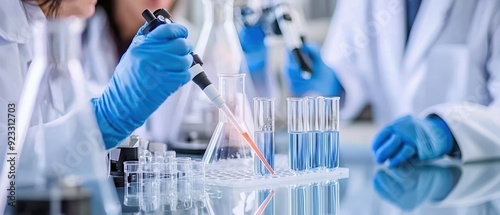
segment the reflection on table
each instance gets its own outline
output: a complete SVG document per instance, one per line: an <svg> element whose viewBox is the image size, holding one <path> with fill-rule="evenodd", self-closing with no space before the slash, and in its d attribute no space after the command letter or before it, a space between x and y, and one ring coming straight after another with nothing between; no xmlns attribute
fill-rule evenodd
<svg viewBox="0 0 500 215"><path fill-rule="evenodd" d="M315 182L299 183L291 186L275 187L257 190L253 189L239 188L235 189L233 188L207 184L199 185L194 190L193 181L179 181L174 184L165 185L167 189L162 189L162 184L155 185L160 187L159 192L150 192L154 190L141 191L138 183L132 184L124 188L118 188L117 190L122 202L122 208L123 214L135 214L139 213L150 214L197 214L220 215L260 215L290 214L297 215L309 214L314 215L334 215L338 214L339 208L339 187L340 185L338 180L324 180Z"/></svg>

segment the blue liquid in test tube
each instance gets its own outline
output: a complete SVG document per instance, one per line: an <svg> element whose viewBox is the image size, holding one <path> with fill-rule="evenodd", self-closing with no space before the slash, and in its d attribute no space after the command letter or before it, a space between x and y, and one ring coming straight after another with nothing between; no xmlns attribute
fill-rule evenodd
<svg viewBox="0 0 500 215"><path fill-rule="evenodd" d="M308 140L309 134L305 132L290 132L289 135L289 165L291 170L298 171L304 171L310 167L310 145Z"/></svg>
<svg viewBox="0 0 500 215"><path fill-rule="evenodd" d="M260 150L271 167L274 168L274 157L275 153L274 134L274 98L256 97L258 98L254 98L254 123L256 128L254 132L257 146ZM259 175L270 175L269 171L266 167L261 160L255 157L254 162L255 173Z"/></svg>
<svg viewBox="0 0 500 215"><path fill-rule="evenodd" d="M337 168L339 165L339 146L338 148L339 142L339 132L337 131L332 131L330 132L324 132L324 141L326 148L325 153L326 151L326 167L330 169Z"/></svg>
<svg viewBox="0 0 500 215"><path fill-rule="evenodd" d="M256 140L258 148L259 148L270 165L274 168L274 155L275 151L274 138L274 132L272 131L258 131L260 132L255 132ZM265 166L259 159L255 159L256 167L256 172L261 175L270 175L269 171Z"/></svg>

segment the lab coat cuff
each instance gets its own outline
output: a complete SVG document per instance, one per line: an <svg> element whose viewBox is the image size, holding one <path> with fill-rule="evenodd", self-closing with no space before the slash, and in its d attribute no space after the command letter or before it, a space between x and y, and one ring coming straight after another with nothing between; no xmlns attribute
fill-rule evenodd
<svg viewBox="0 0 500 215"><path fill-rule="evenodd" d="M494 114L500 112L500 111L493 112L489 107L477 104L463 102L465 103L450 103L437 105L427 109L422 112L421 117L426 117L435 114L445 121L454 137L460 150L461 156L463 162L476 161L494 159L500 157L500 150L498 150L500 139L498 136L498 131L495 131L498 126L492 118Z"/></svg>

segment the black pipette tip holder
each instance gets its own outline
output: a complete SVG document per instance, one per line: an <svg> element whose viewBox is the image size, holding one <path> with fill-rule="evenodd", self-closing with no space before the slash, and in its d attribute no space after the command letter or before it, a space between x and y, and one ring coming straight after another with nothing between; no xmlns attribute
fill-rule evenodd
<svg viewBox="0 0 500 215"><path fill-rule="evenodd" d="M142 15L144 19L148 22L148 24L144 29L143 31L144 35L148 34L160 25L165 24L167 24L166 19L173 23L171 19L171 15L166 9L160 8L162 9L158 9L153 13L147 9L143 11ZM203 67L203 62L199 56L198 55L191 52L191 54L193 58L193 66L197 64L198 64Z"/></svg>

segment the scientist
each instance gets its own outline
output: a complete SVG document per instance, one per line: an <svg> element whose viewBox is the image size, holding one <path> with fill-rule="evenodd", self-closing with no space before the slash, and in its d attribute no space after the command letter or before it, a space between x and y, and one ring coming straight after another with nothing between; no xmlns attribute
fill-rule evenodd
<svg viewBox="0 0 500 215"><path fill-rule="evenodd" d="M149 9L153 11L159 8L164 8L172 12L176 22L181 24L189 30L189 36L188 40L191 44L195 44L198 35L197 31L182 15L186 5L187 1L169 0L154 1L142 0L98 0L95 13L87 22L87 27L83 35L82 63L91 94L96 97L101 94L106 87L120 58L123 56L135 35L137 30L145 21L141 14L144 9ZM171 95L148 119L146 123L134 132L144 138L160 142L167 142L169 132L164 132L169 130L171 123L169 120L176 108L181 92L180 90Z"/></svg>
<svg viewBox="0 0 500 215"><path fill-rule="evenodd" d="M107 149L113 148L138 127L174 92L181 86L190 80L190 76L188 70L192 62L192 58L189 54L192 48L186 39L188 35L187 29L177 24L161 25L154 31L145 37L139 29L133 41L124 54L115 69L109 84L102 94L91 100L92 106ZM92 0L51 0L21 1L13 0L0 6L0 14L4 17L11 17L0 20L0 53L4 56L0 56L0 106L3 113L8 103L19 101L22 88L29 64L32 59L31 50L33 46L31 42L32 35L30 26L35 22L49 18L65 17L69 16L90 17L94 12L96 2ZM6 132L6 115L1 113L0 132L3 136Z"/></svg>
<svg viewBox="0 0 500 215"><path fill-rule="evenodd" d="M411 161L420 161L432 159L451 154L461 157L463 161L469 161L496 158L500 157L500 2L496 0L463 1L457 0L442 0L438 1L424 0L338 0L329 33L321 51L316 45L305 45L304 50L310 57L314 66L314 71L311 79L307 80L300 76L299 69L290 53L286 70L292 94L298 96L309 95L342 96L342 117L347 120L355 118L367 104L372 105L375 121L380 124L390 123L375 137L373 149L377 161L381 163L390 160L390 165L395 166Z"/></svg>

